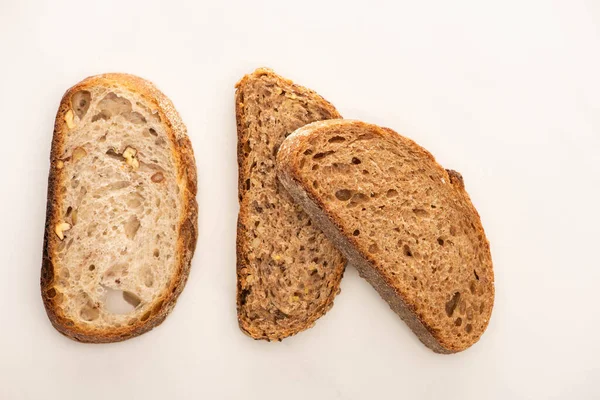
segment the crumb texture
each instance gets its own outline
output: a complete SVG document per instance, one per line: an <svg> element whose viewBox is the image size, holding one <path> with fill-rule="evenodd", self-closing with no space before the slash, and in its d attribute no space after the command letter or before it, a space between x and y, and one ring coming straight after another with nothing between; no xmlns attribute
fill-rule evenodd
<svg viewBox="0 0 600 400"><path fill-rule="evenodd" d="M53 147L49 197L49 210L45 256L47 263L43 270L42 287L44 298L54 323L65 333L82 341L111 341L126 338L151 320L165 317L185 281L194 247L182 249L182 243L191 240L195 246L195 232L185 240L181 237L188 234L182 227L190 213L195 213L195 187L183 176L179 144L158 103L122 84L117 80L96 80L97 84L79 85L66 94L57 117ZM187 173L195 180L195 166L190 147L191 164Z"/></svg>
<svg viewBox="0 0 600 400"><path fill-rule="evenodd" d="M299 130L285 141L278 159L281 179L302 204L308 198L319 207L337 232L331 232L350 261L364 266L360 271L406 321L407 309L435 340L436 344L427 343L429 338L420 338L438 352L453 352L463 350L477 341L486 328L491 314L494 297L494 280L490 250L479 216L464 189L462 178L457 172L444 170L426 150L393 131L354 121L328 121L309 125Z"/></svg>
<svg viewBox="0 0 600 400"><path fill-rule="evenodd" d="M239 189L240 212L238 222L238 317L241 329L255 339L279 340L308 328L332 306L334 297L338 293L345 262L342 256L312 223L308 216L295 204L276 179L275 156L283 139L296 129L310 122L340 117L335 109L317 94L280 77L269 70L260 69L245 77L237 86L236 101L238 132Z"/></svg>

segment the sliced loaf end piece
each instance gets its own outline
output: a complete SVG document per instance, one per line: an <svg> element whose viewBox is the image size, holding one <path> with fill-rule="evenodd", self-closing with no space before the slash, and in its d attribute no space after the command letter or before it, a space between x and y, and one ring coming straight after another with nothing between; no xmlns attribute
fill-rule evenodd
<svg viewBox="0 0 600 400"><path fill-rule="evenodd" d="M192 148L184 125L170 100L149 82L133 75L115 73L89 77L65 92L56 117L50 161L47 210L41 278L42 297L49 318L58 331L77 341L95 343L121 341L141 334L160 324L171 311L186 282L197 237L196 169Z"/></svg>
<svg viewBox="0 0 600 400"><path fill-rule="evenodd" d="M478 214L465 190L460 173L442 168L430 153L412 141L389 129L357 121L339 120L318 122L300 128L285 140L280 149L277 162L278 175L283 185L348 259L371 284L428 347L439 353L452 353L464 350L478 341L488 325L494 301L494 278L490 249Z"/></svg>
<svg viewBox="0 0 600 400"><path fill-rule="evenodd" d="M299 127L314 121L341 117L333 106L316 93L276 74L271 69L261 68L243 78L236 86L236 110L238 137L239 193L240 207L237 236L237 307L239 326L244 333L255 339L280 340L309 328L332 307L334 298L338 292L346 261L320 231L312 225L310 218L293 201L276 180L275 159L279 147L284 138Z"/></svg>

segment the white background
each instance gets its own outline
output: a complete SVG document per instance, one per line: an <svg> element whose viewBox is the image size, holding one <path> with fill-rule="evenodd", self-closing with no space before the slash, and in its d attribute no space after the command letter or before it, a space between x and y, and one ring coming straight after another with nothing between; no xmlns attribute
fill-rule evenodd
<svg viewBox="0 0 600 400"><path fill-rule="evenodd" d="M600 267L600 2L596 1L343 1L188 1L32 1L0 0L1 227L0 232L0 399L289 399L600 399L600 304L599 297ZM233 95L235 81L259 66L267 66L325 96L346 116L392 127L429 149L443 165L461 172L486 229L495 263L496 299L491 324L479 343L463 353L442 357L425 348L352 267L348 268L333 309L311 329L281 343L256 342L238 330L235 310L236 138ZM83 345L62 337L50 325L40 300L39 283L51 137L56 109L65 90L88 75L114 71L134 73L151 80L172 99L187 124L196 155L199 177L199 239L190 279L173 313L160 328L133 340L109 345Z"/></svg>

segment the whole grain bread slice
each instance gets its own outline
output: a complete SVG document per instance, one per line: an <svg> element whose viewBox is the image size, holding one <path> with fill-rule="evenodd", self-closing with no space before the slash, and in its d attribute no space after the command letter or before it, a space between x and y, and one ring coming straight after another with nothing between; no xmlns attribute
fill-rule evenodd
<svg viewBox="0 0 600 400"><path fill-rule="evenodd" d="M107 74L87 78L68 90L61 101L56 118L51 150L46 223L41 276L42 297L49 318L58 331L77 341L95 343L120 341L139 335L160 324L172 309L186 282L197 237L196 169L192 148L184 125L170 100L146 80L127 74Z"/></svg>
<svg viewBox="0 0 600 400"><path fill-rule="evenodd" d="M237 311L240 329L254 339L280 340L310 327L332 307L334 298L338 292L346 261L341 255L280 186L276 178L275 161L277 151L284 138L296 129L310 122L341 117L333 106L313 91L297 85L268 69L260 68L243 78L236 86L236 110L238 137L239 197L240 206L237 235Z"/></svg>
<svg viewBox="0 0 600 400"><path fill-rule="evenodd" d="M494 278L490 249L478 214L465 190L460 173L442 168L430 153L412 141L388 129L356 121L338 120L318 122L300 128L284 141L279 151L277 161L278 174L283 185L348 259L428 347L439 353L451 353L463 350L477 342L488 325L494 301Z"/></svg>

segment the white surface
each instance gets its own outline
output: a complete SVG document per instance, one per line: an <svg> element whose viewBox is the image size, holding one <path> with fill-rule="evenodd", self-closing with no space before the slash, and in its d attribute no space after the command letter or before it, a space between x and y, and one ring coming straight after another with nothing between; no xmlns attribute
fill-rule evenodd
<svg viewBox="0 0 600 400"><path fill-rule="evenodd" d="M600 200L600 5L597 1L405 2L249 1L138 1L60 1L0 1L0 113L2 121L0 267L0 399L376 399L600 399L600 305L598 301ZM347 270L335 307L310 330L280 343L254 342L238 331L235 311L236 145L233 86L243 74L263 65L317 91L337 106L344 116L390 126L428 148L443 165L462 172L492 245L496 282L496 302L490 326L478 344L461 354L440 357L424 347L352 267ZM86 76L110 71L132 72L155 82L174 102L188 127L196 155L199 175L200 233L189 282L171 316L159 328L134 340L110 345L82 345L60 336L48 323L38 291L45 212L49 150L55 113L63 91Z"/></svg>

